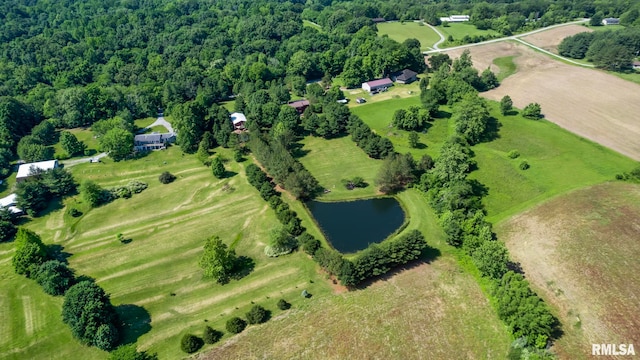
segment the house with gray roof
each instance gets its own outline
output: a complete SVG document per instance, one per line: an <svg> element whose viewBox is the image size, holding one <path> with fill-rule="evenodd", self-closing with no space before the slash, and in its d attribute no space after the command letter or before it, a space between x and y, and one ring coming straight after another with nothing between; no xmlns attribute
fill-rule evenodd
<svg viewBox="0 0 640 360"><path fill-rule="evenodd" d="M166 149L167 145L176 141L176 137L174 133L152 133L150 134L143 134L135 135L134 140L134 150L139 152L144 151L162 150Z"/></svg>

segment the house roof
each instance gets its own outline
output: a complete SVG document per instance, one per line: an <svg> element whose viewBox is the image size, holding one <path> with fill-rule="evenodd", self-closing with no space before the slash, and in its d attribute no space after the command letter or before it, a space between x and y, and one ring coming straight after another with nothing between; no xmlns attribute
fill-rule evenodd
<svg viewBox="0 0 640 360"><path fill-rule="evenodd" d="M378 17L376 18L372 18L372 21L375 23L379 23L387 21L384 19L386 18Z"/></svg>
<svg viewBox="0 0 640 360"><path fill-rule="evenodd" d="M607 18L603 19L603 21L610 22L619 22L619 18Z"/></svg>
<svg viewBox="0 0 640 360"><path fill-rule="evenodd" d="M145 143L158 143L163 142L176 135L172 133L153 133L151 134L145 134L135 135L134 140L134 142Z"/></svg>
<svg viewBox="0 0 640 360"><path fill-rule="evenodd" d="M15 204L17 200L17 195L14 193L0 199L0 206L2 207L6 207L11 206Z"/></svg>
<svg viewBox="0 0 640 360"><path fill-rule="evenodd" d="M362 84L368 84L370 88L371 87L377 87L387 85L392 85L393 82L388 78L383 78L385 79L381 79L370 81Z"/></svg>
<svg viewBox="0 0 640 360"><path fill-rule="evenodd" d="M235 125L241 122L245 122L247 121L245 115L241 113L235 112L229 115L233 124Z"/></svg>
<svg viewBox="0 0 640 360"><path fill-rule="evenodd" d="M310 105L310 102L307 100L299 100L286 104L294 108L299 108L306 107Z"/></svg>
<svg viewBox="0 0 640 360"><path fill-rule="evenodd" d="M29 176L33 169L35 170L39 169L45 171L53 169L58 167L58 160L48 160L50 161L45 161L30 163L23 164L19 166L16 178L25 178Z"/></svg>
<svg viewBox="0 0 640 360"><path fill-rule="evenodd" d="M406 81L418 75L418 73L409 69L404 69L396 75L396 80L405 81Z"/></svg>

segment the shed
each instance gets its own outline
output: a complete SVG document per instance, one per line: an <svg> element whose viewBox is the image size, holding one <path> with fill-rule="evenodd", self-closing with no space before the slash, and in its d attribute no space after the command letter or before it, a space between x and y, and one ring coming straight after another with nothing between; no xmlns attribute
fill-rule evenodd
<svg viewBox="0 0 640 360"><path fill-rule="evenodd" d="M409 69L405 69L395 74L395 79L396 83L409 84L417 80L417 77L418 73Z"/></svg>
<svg viewBox="0 0 640 360"><path fill-rule="evenodd" d="M606 26L607 25L616 25L620 24L620 19L618 18L606 18L602 20L602 24Z"/></svg>
<svg viewBox="0 0 640 360"><path fill-rule="evenodd" d="M376 91L380 89L387 88L393 85L393 83L390 78L382 78L384 79L380 79L362 83L362 89L366 90L367 91L372 92Z"/></svg>
<svg viewBox="0 0 640 360"><path fill-rule="evenodd" d="M307 100L303 99L304 100L299 100L288 103L287 105L293 107L300 114L302 114L310 104L311 103Z"/></svg>
<svg viewBox="0 0 640 360"><path fill-rule="evenodd" d="M42 172L53 169L58 168L59 165L57 160L49 160L45 161L30 163L23 164L19 166L16 178L16 182L20 182L23 181L34 174L35 172L42 171Z"/></svg>

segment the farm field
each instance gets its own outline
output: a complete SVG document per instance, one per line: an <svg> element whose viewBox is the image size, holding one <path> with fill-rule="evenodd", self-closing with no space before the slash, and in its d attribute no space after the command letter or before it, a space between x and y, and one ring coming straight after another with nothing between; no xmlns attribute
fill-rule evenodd
<svg viewBox="0 0 640 360"><path fill-rule="evenodd" d="M593 31L591 28L580 25L568 25L550 29L545 31L540 32L522 37L521 39L527 42L551 52L558 54L557 47L564 38L580 33Z"/></svg>
<svg viewBox="0 0 640 360"><path fill-rule="evenodd" d="M517 66L517 72L506 79L498 88L482 94L486 99L499 100L505 95L511 96L515 106L521 108L532 102L539 102L546 119L572 132L617 151L636 160L640 160L640 125L636 120L635 114L640 113L640 104L637 100L637 94L640 89L640 85L626 81L602 71L564 64L523 46L509 42L501 42L469 48L475 67L481 70L492 64L493 59L508 56L517 56L514 60ZM464 51L460 49L448 52L451 57L457 57Z"/></svg>
<svg viewBox="0 0 640 360"><path fill-rule="evenodd" d="M253 301L264 306L276 316L280 313L275 306L278 299L285 298L296 307L301 306L300 290L306 289L319 299L332 290L317 272L315 263L301 252L275 259L266 258L263 251L270 229L279 224L273 212L246 181L243 164L228 162L227 170L236 174L228 179L218 180L192 156L183 156L177 146L163 152L154 152L139 160L120 163L80 164L70 170L79 179L92 179L102 186L109 187L135 179L148 182L149 188L129 199L119 199L110 204L89 211L75 198L67 199L67 205L86 211L80 219L73 219L62 209L51 208L49 214L25 225L41 235L44 242L62 246L64 252L70 253L69 263L76 273L91 276L108 292L127 323L136 318L136 327L124 332L126 341L137 341L140 348L160 353L161 358L179 358L183 356L179 344L180 338L186 331L200 335L205 325L224 331L224 322L233 315L243 316ZM6 335L0 344L0 358L69 358L76 355L86 359L103 359L106 353L80 345L60 319L62 299L46 296L35 283L13 273L10 260L13 253L13 243L0 244L0 286L8 290L0 298L6 321L0 324L0 333ZM205 238L218 234L224 242L233 245L238 255L250 256L255 262L255 269L243 279L221 286L203 277L197 264ZM163 171L170 171L179 178L173 184L161 185L156 178ZM118 232L133 240L128 244L122 244L115 239ZM222 150L222 155L231 159L231 152ZM303 217L304 226L310 227L310 222Z"/></svg>
<svg viewBox="0 0 640 360"><path fill-rule="evenodd" d="M536 291L555 307L562 323L564 335L559 339L554 348L561 358L582 359L590 358L592 343L640 343L640 303L637 296L640 291L640 279L636 276L629 276L640 271L640 265L636 260L640 254L640 185L616 182L612 182L574 191L542 204L499 224L495 229L501 239L505 241L515 261L519 262Z"/></svg>
<svg viewBox="0 0 640 360"><path fill-rule="evenodd" d="M388 35L392 39L401 43L406 40L412 38L417 39L421 45L421 50L425 51L430 49L440 38L431 28L425 25L421 25L417 22L384 22L376 25L380 36Z"/></svg>

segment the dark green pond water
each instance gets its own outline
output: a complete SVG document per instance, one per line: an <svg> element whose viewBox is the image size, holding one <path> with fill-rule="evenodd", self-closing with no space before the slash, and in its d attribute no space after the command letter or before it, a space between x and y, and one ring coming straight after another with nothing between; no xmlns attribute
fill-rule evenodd
<svg viewBox="0 0 640 360"><path fill-rule="evenodd" d="M323 202L313 201L305 203L319 225L325 236L336 250L342 253L352 253L367 248L369 244L381 242L400 227L405 219L405 214L397 200L393 198L379 198L373 199L344 202Z"/></svg>

